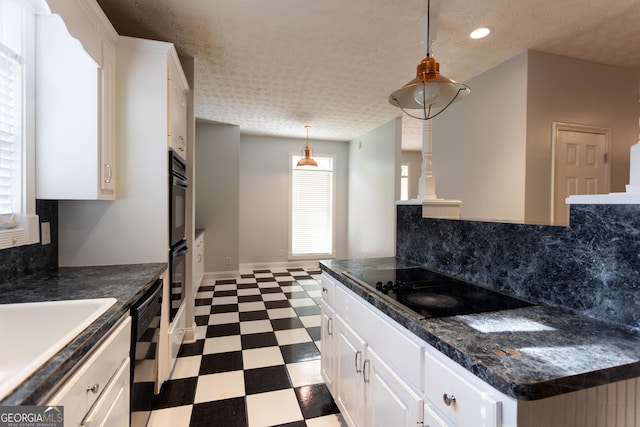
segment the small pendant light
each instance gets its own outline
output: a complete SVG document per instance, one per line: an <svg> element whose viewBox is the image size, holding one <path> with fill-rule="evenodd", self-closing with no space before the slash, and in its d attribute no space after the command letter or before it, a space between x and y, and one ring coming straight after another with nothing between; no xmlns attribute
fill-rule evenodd
<svg viewBox="0 0 640 427"><path fill-rule="evenodd" d="M298 167L303 166L307 166L316 167L318 166L317 162L310 157L311 148L310 148L308 144L309 134L309 130L311 126L305 124L305 128L307 132L306 140L306 144L304 148L303 149L304 156L297 164Z"/></svg>
<svg viewBox="0 0 640 427"><path fill-rule="evenodd" d="M453 103L469 94L470 90L468 86L441 75L439 71L439 64L431 55L430 49L431 39L430 33L431 21L430 0L427 0L427 14L423 19L426 26L426 33L423 41L426 49L426 56L417 67L416 77L389 96L389 103L400 108L405 113L411 117L423 120L429 120L441 113ZM408 110L422 110L420 115L411 114ZM436 113L433 109L434 107L441 108Z"/></svg>

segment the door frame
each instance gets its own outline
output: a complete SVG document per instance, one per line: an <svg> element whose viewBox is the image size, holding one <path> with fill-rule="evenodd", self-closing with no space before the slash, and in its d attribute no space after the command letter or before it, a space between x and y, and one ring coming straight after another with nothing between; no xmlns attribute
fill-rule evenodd
<svg viewBox="0 0 640 427"><path fill-rule="evenodd" d="M553 121L552 126L551 161L551 183L550 216L550 223L554 226L555 194L555 187L556 173L555 169L556 163L556 149L559 132L566 131L580 132L600 135L604 135L605 139L605 154L606 158L604 170L604 188L605 194L610 193L610 166L611 132L611 128L602 127L572 123Z"/></svg>

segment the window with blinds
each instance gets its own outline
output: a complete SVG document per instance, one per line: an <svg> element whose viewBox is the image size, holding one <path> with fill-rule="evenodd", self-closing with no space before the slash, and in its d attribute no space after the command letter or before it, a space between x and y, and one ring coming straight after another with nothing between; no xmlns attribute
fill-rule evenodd
<svg viewBox="0 0 640 427"><path fill-rule="evenodd" d="M39 243L39 220L35 207L35 119L33 106L36 98L35 87L35 13L47 13L45 0L0 0L0 249Z"/></svg>
<svg viewBox="0 0 640 427"><path fill-rule="evenodd" d="M20 82L21 72L20 57L4 44L0 43L0 224L4 229L16 225L14 216L16 204L20 203L20 174L19 170L21 146L21 105L20 98L21 86Z"/></svg>
<svg viewBox="0 0 640 427"><path fill-rule="evenodd" d="M333 169L334 161L333 157L322 157L314 156L314 160L318 163L318 167L296 167L297 163L302 157L293 155L291 159L291 194L290 201L291 205L290 214L290 257L294 258L299 257L334 256L334 173Z"/></svg>

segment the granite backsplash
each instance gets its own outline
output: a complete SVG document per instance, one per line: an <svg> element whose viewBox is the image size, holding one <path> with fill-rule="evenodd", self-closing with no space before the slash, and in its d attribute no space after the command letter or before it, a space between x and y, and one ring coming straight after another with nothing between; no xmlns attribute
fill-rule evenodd
<svg viewBox="0 0 640 427"><path fill-rule="evenodd" d="M58 268L58 200L36 200L36 213L38 214L40 223L45 222L50 222L51 238L51 244L47 245L42 245L39 243L0 250L0 283L12 281L36 273L52 270Z"/></svg>
<svg viewBox="0 0 640 427"><path fill-rule="evenodd" d="M516 295L534 302L554 307L562 307L581 314L620 325L636 333L640 332L640 205L572 205L570 212L570 227L565 227L458 220L423 219L421 205L397 205L397 256L475 283Z"/></svg>

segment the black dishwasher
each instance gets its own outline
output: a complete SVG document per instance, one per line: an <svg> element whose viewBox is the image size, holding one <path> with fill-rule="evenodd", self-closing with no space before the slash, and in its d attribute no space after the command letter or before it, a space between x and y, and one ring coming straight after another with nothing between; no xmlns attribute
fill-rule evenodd
<svg viewBox="0 0 640 427"><path fill-rule="evenodd" d="M130 407L131 413L130 426L135 427L146 427L152 408L153 400L157 379L158 365L158 339L160 330L161 308L163 281L159 278L131 310L132 322L131 351L131 401Z"/></svg>

